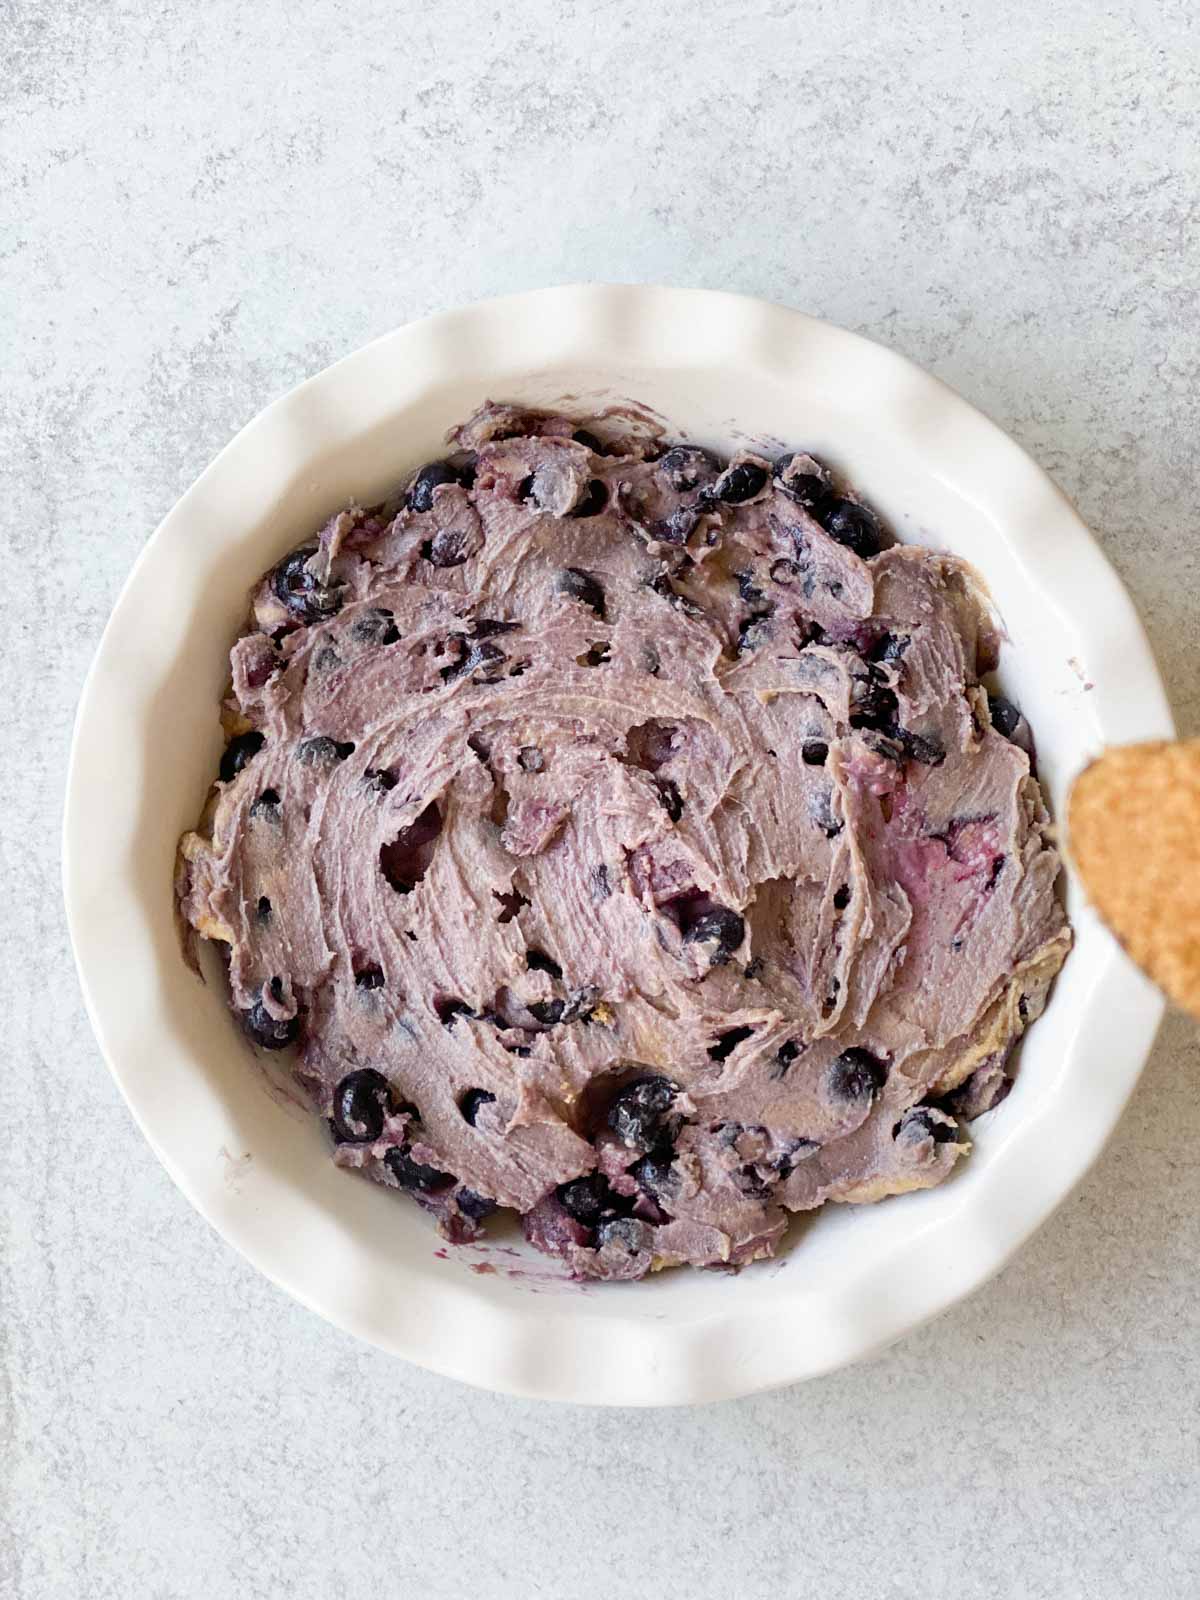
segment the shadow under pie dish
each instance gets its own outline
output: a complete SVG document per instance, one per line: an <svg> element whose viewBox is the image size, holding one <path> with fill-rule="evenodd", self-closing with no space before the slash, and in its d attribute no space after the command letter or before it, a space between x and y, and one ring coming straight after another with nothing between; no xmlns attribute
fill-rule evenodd
<svg viewBox="0 0 1200 1600"><path fill-rule="evenodd" d="M834 1201L863 1203L941 1183L971 1146L966 1125L1008 1092L1012 1047L1041 1010L1071 941L1028 725L1014 704L984 688L999 642L979 579L957 555L894 541L854 487L805 449L717 451L672 439L635 405L594 413L486 403L386 501L343 510L266 573L254 590L221 715L229 739L201 826L183 836L175 886L187 928L224 948L231 1007L257 1047L294 1053L294 1077L328 1124L335 1162L413 1196L454 1244L478 1240L500 1208L518 1212L527 1241L585 1279L632 1279L667 1265L735 1267L775 1253L791 1215Z"/></svg>

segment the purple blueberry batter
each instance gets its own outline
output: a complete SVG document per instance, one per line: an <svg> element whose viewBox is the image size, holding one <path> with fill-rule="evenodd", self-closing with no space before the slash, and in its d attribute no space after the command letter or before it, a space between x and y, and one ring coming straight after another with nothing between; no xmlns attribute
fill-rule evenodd
<svg viewBox="0 0 1200 1600"><path fill-rule="evenodd" d="M227 748L200 830L183 838L176 892L187 924L226 947L232 1007L258 1046L295 1051L295 1073L330 1126L335 1161L413 1195L456 1242L475 1238L498 1206L520 1212L528 1239L588 1278L634 1278L665 1264L736 1265L773 1253L792 1213L833 1201L865 1202L940 1182L970 1145L960 1124L1000 1098L1012 1045L1039 1011L1070 944L1025 720L980 685L996 646L971 570L950 555L888 544L874 515L810 455L718 457L663 440L622 413L582 420L488 404L453 434L448 458L421 467L395 504L343 512L263 578L233 653Z"/></svg>

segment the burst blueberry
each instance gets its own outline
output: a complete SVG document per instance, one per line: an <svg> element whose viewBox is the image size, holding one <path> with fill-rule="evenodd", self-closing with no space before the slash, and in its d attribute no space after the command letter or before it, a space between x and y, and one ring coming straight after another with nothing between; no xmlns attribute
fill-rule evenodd
<svg viewBox="0 0 1200 1600"><path fill-rule="evenodd" d="M391 1098L388 1082L381 1073L372 1068L362 1068L347 1074L338 1084L333 1097L332 1120L335 1139L342 1143L372 1143L382 1134Z"/></svg>

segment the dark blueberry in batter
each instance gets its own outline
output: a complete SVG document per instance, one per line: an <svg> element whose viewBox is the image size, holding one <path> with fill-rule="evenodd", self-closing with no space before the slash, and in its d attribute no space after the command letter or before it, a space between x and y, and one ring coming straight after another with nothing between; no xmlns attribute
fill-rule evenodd
<svg viewBox="0 0 1200 1600"><path fill-rule="evenodd" d="M885 632L875 642L868 653L867 659L873 662L884 662L893 663L901 659L912 641L909 636L900 636Z"/></svg>
<svg viewBox="0 0 1200 1600"><path fill-rule="evenodd" d="M521 623L516 621L490 618L476 618L470 627L470 633L473 638L480 639L511 633L520 629Z"/></svg>
<svg viewBox="0 0 1200 1600"><path fill-rule="evenodd" d="M353 742L340 742L326 736L317 736L302 742L297 751L298 760L305 766L330 766L339 761L346 759L355 749Z"/></svg>
<svg viewBox="0 0 1200 1600"><path fill-rule="evenodd" d="M698 447L676 446L665 453L658 463L658 468L665 476L671 488L680 494L696 488L702 481L709 480L720 471L719 463L711 453Z"/></svg>
<svg viewBox="0 0 1200 1600"><path fill-rule="evenodd" d="M605 618L605 598L604 591L600 584L592 575L577 568L566 568L559 576L556 585L558 591L587 606L601 619Z"/></svg>
<svg viewBox="0 0 1200 1600"><path fill-rule="evenodd" d="M231 781L264 746L265 738L262 733L253 730L234 737L227 746L220 761L219 772L220 779L225 782Z"/></svg>
<svg viewBox="0 0 1200 1600"><path fill-rule="evenodd" d="M261 1001L256 1001L244 1014L246 1028L254 1042L264 1049L273 1050L283 1049L295 1041L299 1033L300 1021L298 1016L279 1020L270 1015Z"/></svg>
<svg viewBox="0 0 1200 1600"><path fill-rule="evenodd" d="M463 1117L471 1126L475 1126L479 1112L484 1105L495 1102L496 1096L490 1092L479 1088L472 1088L465 1093L459 1102L459 1109Z"/></svg>
<svg viewBox="0 0 1200 1600"><path fill-rule="evenodd" d="M451 1028L459 1017L476 1018L476 1012L464 1000L456 998L438 998L434 1003L434 1010L443 1026Z"/></svg>
<svg viewBox="0 0 1200 1600"><path fill-rule="evenodd" d="M408 491L408 505L415 512L423 513L432 509L434 492L437 487L461 481L461 473L446 460L429 462L418 470Z"/></svg>
<svg viewBox="0 0 1200 1600"><path fill-rule="evenodd" d="M272 577L272 587L277 597L296 620L305 623L315 623L334 615L341 607L343 600L339 585L323 585L310 570L307 563L317 552L317 546L311 545L292 551L275 570Z"/></svg>
<svg viewBox="0 0 1200 1600"><path fill-rule="evenodd" d="M745 925L742 917L730 908L718 905L697 918L685 932L685 943L713 944L714 948L710 959L713 966L725 964L745 938Z"/></svg>
<svg viewBox="0 0 1200 1600"><path fill-rule="evenodd" d="M775 1061L769 1075L772 1079L778 1081L785 1077L792 1064L800 1053L801 1047L797 1041L790 1040L781 1045L776 1054Z"/></svg>
<svg viewBox="0 0 1200 1600"><path fill-rule="evenodd" d="M610 1105L607 1117L608 1126L627 1147L649 1152L672 1137L677 1128L679 1118L670 1118L668 1114L678 1091L676 1085L662 1075L647 1075L635 1079L618 1092Z"/></svg>
<svg viewBox="0 0 1200 1600"><path fill-rule="evenodd" d="M696 507L676 506L666 518L656 520L653 524L651 530L653 537L661 542L681 547L686 545L698 522L700 513Z"/></svg>
<svg viewBox="0 0 1200 1600"><path fill-rule="evenodd" d="M830 492L827 477L821 474L797 474L784 483L783 477L794 458L794 454L786 453L775 461L775 475L780 487L789 498L807 509L817 508Z"/></svg>
<svg viewBox="0 0 1200 1600"><path fill-rule="evenodd" d="M748 604L756 605L762 601L764 597L762 589L757 586L754 581L755 574L748 570L743 570L734 574L738 587L739 597Z"/></svg>
<svg viewBox="0 0 1200 1600"><path fill-rule="evenodd" d="M561 980L563 975L561 966L542 950L534 948L529 948L526 953L527 969L533 971L543 971L556 980Z"/></svg>
<svg viewBox="0 0 1200 1600"><path fill-rule="evenodd" d="M815 1154L821 1148L817 1142L801 1137L788 1139L785 1150L777 1157L776 1168L780 1180L786 1180L800 1162Z"/></svg>
<svg viewBox="0 0 1200 1600"><path fill-rule="evenodd" d="M397 1146L387 1149L384 1159L386 1166L401 1188L426 1192L439 1188L453 1181L450 1175L416 1161L407 1149Z"/></svg>
<svg viewBox="0 0 1200 1600"><path fill-rule="evenodd" d="M591 479L586 486L579 500L567 515L579 519L593 517L603 511L608 499L608 490L601 479Z"/></svg>
<svg viewBox="0 0 1200 1600"><path fill-rule="evenodd" d="M540 749L534 746L521 747L518 753L518 763L522 770L528 773L538 773L544 769L544 758Z"/></svg>
<svg viewBox="0 0 1200 1600"><path fill-rule="evenodd" d="M1012 739L1020 723L1022 714L1016 706L1004 696L988 694L989 713L993 727L1005 738Z"/></svg>
<svg viewBox="0 0 1200 1600"><path fill-rule="evenodd" d="M480 1221L495 1213L499 1204L494 1200L481 1195L470 1189L464 1188L458 1192L456 1199L459 1210L463 1215L474 1221Z"/></svg>
<svg viewBox="0 0 1200 1600"><path fill-rule="evenodd" d="M381 967L376 964L369 964L357 970L354 976L356 988L363 991L372 991L383 987L385 983L385 978Z"/></svg>
<svg viewBox="0 0 1200 1600"><path fill-rule="evenodd" d="M838 910L843 910L849 905L851 897L851 892L848 884L841 884L833 896L833 907Z"/></svg>
<svg viewBox="0 0 1200 1600"><path fill-rule="evenodd" d="M771 633L769 613L764 611L752 615L743 620L739 628L737 647L737 654L752 653L769 640Z"/></svg>
<svg viewBox="0 0 1200 1600"><path fill-rule="evenodd" d="M604 454L604 449L602 443L593 433L586 429L580 428L572 434L573 441L583 446L595 454Z"/></svg>
<svg viewBox="0 0 1200 1600"><path fill-rule="evenodd" d="M557 1186L556 1196L568 1215L585 1226L594 1226L611 1203L612 1195L607 1181L603 1175L596 1171Z"/></svg>
<svg viewBox="0 0 1200 1600"><path fill-rule="evenodd" d="M332 1118L335 1140L344 1143L371 1143L381 1136L390 1102L390 1089L386 1079L376 1069L364 1068L352 1072L341 1079L334 1093Z"/></svg>
<svg viewBox="0 0 1200 1600"><path fill-rule="evenodd" d="M424 542L421 547L421 554L434 568L447 569L461 564L466 560L465 537L462 530L452 527L439 529L432 539Z"/></svg>
<svg viewBox="0 0 1200 1600"><path fill-rule="evenodd" d="M716 497L727 504L740 504L752 499L767 483L767 470L754 462L744 461L731 467L718 479L715 489Z"/></svg>
<svg viewBox="0 0 1200 1600"><path fill-rule="evenodd" d="M828 746L826 742L819 740L806 740L802 747L802 759L805 764L820 766L826 762L828 754Z"/></svg>
<svg viewBox="0 0 1200 1600"><path fill-rule="evenodd" d="M380 794L389 792L396 787L398 780L395 774L387 769L378 769L366 768L363 774L363 787Z"/></svg>
<svg viewBox="0 0 1200 1600"><path fill-rule="evenodd" d="M773 562L770 571L770 577L772 581L781 586L785 587L793 583L800 573L800 568L797 563L788 558L779 558Z"/></svg>
<svg viewBox="0 0 1200 1600"><path fill-rule="evenodd" d="M887 1065L865 1049L852 1046L831 1062L827 1070L826 1081L831 1098L841 1101L851 1101L872 1097L885 1083L887 1076Z"/></svg>
<svg viewBox="0 0 1200 1600"><path fill-rule="evenodd" d="M927 1107L917 1106L906 1112L893 1131L893 1138L917 1140L929 1136L936 1143L955 1142L959 1136L958 1123L949 1123L936 1118Z"/></svg>
<svg viewBox="0 0 1200 1600"><path fill-rule="evenodd" d="M560 999L552 999L544 1001L536 1002L526 1007L531 1016L539 1023L545 1026L554 1026L563 1020L565 1002Z"/></svg>
<svg viewBox="0 0 1200 1600"><path fill-rule="evenodd" d="M866 507L852 500L836 498L821 506L819 519L826 532L837 542L850 549L863 560L877 554L881 546L881 529L873 513Z"/></svg>
<svg viewBox="0 0 1200 1600"><path fill-rule="evenodd" d="M746 1027L739 1027L727 1031L720 1036L717 1041L707 1052L710 1058L715 1061L724 1061L729 1057L737 1046L753 1034L753 1029Z"/></svg>
<svg viewBox="0 0 1200 1600"><path fill-rule="evenodd" d="M250 807L250 816L255 817L264 816L278 822L281 804L281 798L277 790L273 788L267 788L262 791Z"/></svg>
<svg viewBox="0 0 1200 1600"><path fill-rule="evenodd" d="M641 1158L628 1169L644 1192L656 1197L670 1191L674 1186L675 1180L672 1171L673 1153L669 1147L662 1147Z"/></svg>
<svg viewBox="0 0 1200 1600"><path fill-rule="evenodd" d="M646 1253L652 1248L653 1230L650 1224L633 1217L616 1217L602 1222L597 1229L597 1247L614 1244L622 1247L634 1255Z"/></svg>
<svg viewBox="0 0 1200 1600"><path fill-rule="evenodd" d="M915 734L909 730L897 727L894 731L906 757L919 763L930 766L939 766L945 759L945 750L940 741L935 738Z"/></svg>
<svg viewBox="0 0 1200 1600"><path fill-rule="evenodd" d="M896 694L877 677L871 676L860 690L858 696L853 700L849 719L852 727L877 729L881 731L890 732L894 725L898 709Z"/></svg>
<svg viewBox="0 0 1200 1600"><path fill-rule="evenodd" d="M658 792L659 800L672 822L678 822L683 814L684 803L678 787L674 781L668 778L657 777L653 780Z"/></svg>
<svg viewBox="0 0 1200 1600"><path fill-rule="evenodd" d="M272 913L272 905L269 897L264 895L259 897L256 909L257 918L260 923L265 923L270 920Z"/></svg>
<svg viewBox="0 0 1200 1600"><path fill-rule="evenodd" d="M397 642L401 636L394 625L394 614L386 608L373 608L361 614L350 627L350 637L358 643L384 645Z"/></svg>

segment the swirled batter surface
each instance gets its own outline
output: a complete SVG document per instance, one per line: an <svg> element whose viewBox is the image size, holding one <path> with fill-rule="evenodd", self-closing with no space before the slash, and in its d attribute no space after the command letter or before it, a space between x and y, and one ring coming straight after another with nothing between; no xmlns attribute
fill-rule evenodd
<svg viewBox="0 0 1200 1600"><path fill-rule="evenodd" d="M962 1122L999 1098L1012 1044L1038 1012L1071 939L1054 887L1059 869L1021 715L980 686L996 643L970 569L952 556L890 542L870 510L808 454L717 456L665 440L618 413L584 420L488 404L453 434L448 458L422 467L393 504L346 510L261 580L233 655L225 756L200 828L182 840L176 892L187 924L226 947L231 1004L257 1045L294 1051L296 1073L331 1128L334 1160L414 1196L456 1241L475 1238L498 1206L519 1211L528 1238L586 1277L629 1278L671 1263L736 1265L773 1252L793 1211L880 1198L940 1182L970 1145Z"/></svg>

